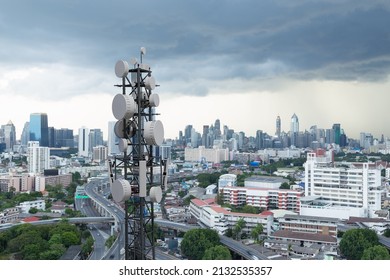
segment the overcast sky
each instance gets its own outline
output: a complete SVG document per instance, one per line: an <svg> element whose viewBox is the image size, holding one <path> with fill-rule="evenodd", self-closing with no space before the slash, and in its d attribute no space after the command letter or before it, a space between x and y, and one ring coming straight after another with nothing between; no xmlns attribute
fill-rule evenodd
<svg viewBox="0 0 390 280"><path fill-rule="evenodd" d="M173 138L190 123L200 133L204 124L210 125L217 119L237 132L242 131L253 137L258 129L274 135L276 116L281 117L283 131L289 131L291 116L295 113L299 119L301 132L314 125L326 129L339 122L349 137L358 138L360 132L370 132L376 137L390 137L390 130L388 109L390 104L390 1L331 0L325 1L294 0L268 1L250 0L230 1L210 1L159 0L137 1L122 0L104 1L88 1L17 0L1 3L0 15L0 124L5 124L10 120L16 125L18 140L24 124L32 112L44 112L48 114L49 126L74 129L76 135L81 126L103 129L106 140L108 121L115 120L111 110L112 98L120 91L113 85L119 82L113 70L117 59L139 58L140 47L146 47L145 62L151 65L154 77L160 86L155 92L160 95L159 118L163 123L166 137Z"/></svg>

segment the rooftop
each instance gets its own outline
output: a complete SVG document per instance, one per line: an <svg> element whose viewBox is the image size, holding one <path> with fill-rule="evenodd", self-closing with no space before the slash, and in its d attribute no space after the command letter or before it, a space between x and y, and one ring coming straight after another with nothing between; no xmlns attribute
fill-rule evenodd
<svg viewBox="0 0 390 280"><path fill-rule="evenodd" d="M247 181L256 182L271 183L279 183L288 182L288 180L280 177L270 176L252 176L244 180Z"/></svg>
<svg viewBox="0 0 390 280"><path fill-rule="evenodd" d="M331 243L337 243L337 238L328 235L320 234L316 234L300 232L297 232L285 230L280 230L275 232L270 236L273 238L284 238L302 241L320 242Z"/></svg>

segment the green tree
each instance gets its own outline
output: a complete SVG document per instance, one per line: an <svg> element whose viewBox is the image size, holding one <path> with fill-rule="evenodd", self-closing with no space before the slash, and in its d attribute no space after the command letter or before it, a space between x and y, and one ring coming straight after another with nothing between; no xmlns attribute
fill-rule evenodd
<svg viewBox="0 0 390 280"><path fill-rule="evenodd" d="M251 237L257 242L259 242L259 237L260 235L263 231L263 226L261 224L257 224L251 231Z"/></svg>
<svg viewBox="0 0 390 280"><path fill-rule="evenodd" d="M206 249L206 250L202 259L205 260L230 260L232 259L231 254L228 248L222 245L216 245L216 246Z"/></svg>
<svg viewBox="0 0 390 280"><path fill-rule="evenodd" d="M235 226L233 228L233 235L237 241L238 240L241 239L241 236L243 228L246 226L246 221L242 218L240 218L237 222Z"/></svg>
<svg viewBox="0 0 390 280"><path fill-rule="evenodd" d="M74 232L64 232L61 236L62 244L67 248L72 245L75 245L80 244L80 239L78 235Z"/></svg>
<svg viewBox="0 0 390 280"><path fill-rule="evenodd" d="M286 182L283 182L280 187L280 189L290 189L290 185Z"/></svg>
<svg viewBox="0 0 390 280"><path fill-rule="evenodd" d="M183 204L187 206L190 205L191 200L197 197L194 197L196 196L190 195L184 199Z"/></svg>
<svg viewBox="0 0 390 280"><path fill-rule="evenodd" d="M10 252L16 253L23 250L26 246L36 243L41 243L42 239L39 233L35 230L30 230L22 233L15 238L11 239L7 247Z"/></svg>
<svg viewBox="0 0 390 280"><path fill-rule="evenodd" d="M81 258L83 259L87 259L89 255L92 251L93 249L94 241L92 237L93 236L91 236L87 238L86 242L82 245L81 250Z"/></svg>
<svg viewBox="0 0 390 280"><path fill-rule="evenodd" d="M36 214L38 211L38 209L34 207L33 207L29 209L29 213L32 214Z"/></svg>
<svg viewBox="0 0 390 280"><path fill-rule="evenodd" d="M390 228L387 228L384 232L383 236L384 235L386 237L390 237Z"/></svg>
<svg viewBox="0 0 390 280"><path fill-rule="evenodd" d="M190 259L195 260L201 260L204 255L206 250L219 244L219 237L217 232L211 229L192 229L187 231L184 236L180 246L182 254Z"/></svg>
<svg viewBox="0 0 390 280"><path fill-rule="evenodd" d="M110 248L115 241L116 239L116 237L112 235L113 236L111 236L106 240L105 245L107 248Z"/></svg>
<svg viewBox="0 0 390 280"><path fill-rule="evenodd" d="M231 238L234 236L233 233L233 232L232 228L228 228L224 234L224 236Z"/></svg>
<svg viewBox="0 0 390 280"><path fill-rule="evenodd" d="M64 245L62 244L52 244L49 249L49 250L44 251L39 254L39 259L42 260L57 260L65 253L66 249Z"/></svg>
<svg viewBox="0 0 390 280"><path fill-rule="evenodd" d="M369 229L362 229L354 229L348 230L344 233L339 246L341 254L345 257L350 260L361 260L364 250L368 248L373 246L378 245L378 238L375 232Z"/></svg>
<svg viewBox="0 0 390 280"><path fill-rule="evenodd" d="M75 173L72 173L72 182L76 182L77 183L81 180L81 176L79 172L76 171Z"/></svg>
<svg viewBox="0 0 390 280"><path fill-rule="evenodd" d="M249 205L244 205L242 208L242 212L245 213L255 214L259 214L260 210L259 212L259 208Z"/></svg>
<svg viewBox="0 0 390 280"><path fill-rule="evenodd" d="M388 249L381 245L375 245L364 250L362 256L361 260L389 260L390 258L390 257Z"/></svg>

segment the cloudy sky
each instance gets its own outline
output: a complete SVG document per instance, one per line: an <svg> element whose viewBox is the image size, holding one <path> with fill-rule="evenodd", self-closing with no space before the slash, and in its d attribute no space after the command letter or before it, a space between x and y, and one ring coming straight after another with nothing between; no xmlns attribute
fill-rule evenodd
<svg viewBox="0 0 390 280"><path fill-rule="evenodd" d="M201 133L203 124L211 125L218 118L221 124L252 137L258 129L274 135L276 116L281 116L283 130L288 132L291 115L298 115L301 131L316 125L320 128L331 128L334 123L339 123L349 137L358 138L360 132L370 132L376 137L390 137L389 113L390 101L390 1L328 0L324 1L294 0L267 1L263 0L217 1L154 0L142 1L117 0L109 1L89 1L14 0L1 3L0 16L0 124L5 124L10 120L15 124L18 138L31 112L47 112L50 127L77 129L82 126L103 129L106 138L107 122L114 119L111 109L112 99L119 91L113 85L119 82L113 70L117 60L139 58L140 46L148 49L143 61L150 64L159 87L154 91L160 95L159 118L163 122L166 137L175 138L188 123Z"/></svg>

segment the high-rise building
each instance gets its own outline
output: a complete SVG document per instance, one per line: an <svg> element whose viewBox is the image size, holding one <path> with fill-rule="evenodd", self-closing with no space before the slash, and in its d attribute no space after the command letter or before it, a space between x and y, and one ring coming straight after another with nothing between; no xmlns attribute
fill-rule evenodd
<svg viewBox="0 0 390 280"><path fill-rule="evenodd" d="M280 116L277 116L276 121L276 131L275 135L279 138L280 138L281 130L281 120Z"/></svg>
<svg viewBox="0 0 390 280"><path fill-rule="evenodd" d="M94 128L96 129L91 129L89 132L89 148L91 153L93 148L93 147L100 146L104 145L103 144L103 131L102 133L101 129L98 129Z"/></svg>
<svg viewBox="0 0 390 280"><path fill-rule="evenodd" d="M172 147L168 145L161 145L159 148L160 153L159 153L161 157L162 160L169 160L170 162L171 158L171 151Z"/></svg>
<svg viewBox="0 0 390 280"><path fill-rule="evenodd" d="M114 154L118 154L120 153L118 145L119 139L116 135L114 131L115 121L110 121L108 124L108 139L107 143L108 149L108 153L109 155Z"/></svg>
<svg viewBox="0 0 390 280"><path fill-rule="evenodd" d="M50 169L50 157L49 148L47 147L42 147L40 146L38 141L29 141L28 144L28 154L27 158L28 162L28 169L29 173L35 173L33 174L41 173L46 169Z"/></svg>
<svg viewBox="0 0 390 280"><path fill-rule="evenodd" d="M296 116L295 112L291 118L290 131L292 133L298 133L299 131L299 121L297 115Z"/></svg>
<svg viewBox="0 0 390 280"><path fill-rule="evenodd" d="M204 125L203 127L202 142L202 146L206 146L204 147L209 148L210 146L210 142L208 141L209 127L208 125Z"/></svg>
<svg viewBox="0 0 390 280"><path fill-rule="evenodd" d="M13 125L12 121L9 121L5 126L4 124L1 128L3 133L4 141L5 145L6 143L6 151L12 151L13 147L16 143L16 133L14 123Z"/></svg>
<svg viewBox="0 0 390 280"><path fill-rule="evenodd" d="M30 141L30 137L29 126L30 123L29 122L25 122L22 132L21 137L21 145L27 146L28 141Z"/></svg>
<svg viewBox="0 0 390 280"><path fill-rule="evenodd" d="M55 128L53 127L48 127L48 133L49 145L47 146L51 147L55 147Z"/></svg>
<svg viewBox="0 0 390 280"><path fill-rule="evenodd" d="M262 130L257 130L256 133L256 149L260 150L260 149L264 148L264 134Z"/></svg>
<svg viewBox="0 0 390 280"><path fill-rule="evenodd" d="M332 160L332 155L327 155L322 151L315 153L308 153L305 165L305 197L301 202L301 215L317 216L334 218L347 219L352 216L359 217L376 217L376 211L381 209L381 198L385 191L381 184L381 170L376 168L375 163L351 163L349 168L345 166L335 167Z"/></svg>
<svg viewBox="0 0 390 280"><path fill-rule="evenodd" d="M215 139L220 139L221 135L221 126L219 118L218 120L217 118L214 124L214 131Z"/></svg>
<svg viewBox="0 0 390 280"><path fill-rule="evenodd" d="M290 133L291 145L293 146L297 146L298 144L299 125L299 121L298 118L295 113L294 113L292 117L291 118L290 129Z"/></svg>
<svg viewBox="0 0 390 280"><path fill-rule="evenodd" d="M190 143L191 143L191 139L192 127L193 129L192 125L188 125L185 127L184 134L185 141L184 145L186 145Z"/></svg>
<svg viewBox="0 0 390 280"><path fill-rule="evenodd" d="M79 156L88 157L89 155L89 129L85 127L83 127L79 129L78 142L78 154Z"/></svg>
<svg viewBox="0 0 390 280"><path fill-rule="evenodd" d="M245 133L241 131L240 133L239 131L238 138L238 148L239 150L243 149L245 142Z"/></svg>
<svg viewBox="0 0 390 280"><path fill-rule="evenodd" d="M108 148L104 146L96 146L94 147L93 148L93 161L97 163L104 163L107 159L108 152Z"/></svg>
<svg viewBox="0 0 390 280"><path fill-rule="evenodd" d="M38 141L40 146L43 147L47 147L49 146L49 142L48 121L48 117L46 113L33 113L31 114L30 115L30 122L29 126L30 136L30 141Z"/></svg>
<svg viewBox="0 0 390 280"><path fill-rule="evenodd" d="M54 142L55 147L68 147L73 148L74 146L74 141L73 130L65 128L60 128L62 129L56 129L55 131L55 135L54 140L55 138L55 144Z"/></svg>
<svg viewBox="0 0 390 280"><path fill-rule="evenodd" d="M341 132L341 128L340 124L333 124L332 128L334 132L335 138L335 144L340 145L340 138Z"/></svg>
<svg viewBox="0 0 390 280"><path fill-rule="evenodd" d="M196 148L199 146L198 143L199 137L200 139L199 135L194 128L192 128L191 135L191 147Z"/></svg>

